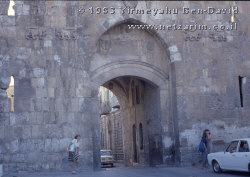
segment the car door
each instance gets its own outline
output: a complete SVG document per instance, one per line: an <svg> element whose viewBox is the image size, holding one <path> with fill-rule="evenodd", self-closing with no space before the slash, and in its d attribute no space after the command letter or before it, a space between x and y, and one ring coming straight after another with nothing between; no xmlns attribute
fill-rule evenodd
<svg viewBox="0 0 250 177"><path fill-rule="evenodd" d="M235 154L238 150L238 147L239 141L232 141L224 153L225 154L221 157L220 162L221 160L221 164L220 164L222 169L232 170L236 170L237 163L236 160Z"/></svg>
<svg viewBox="0 0 250 177"><path fill-rule="evenodd" d="M239 143L239 145L238 152L234 153L233 155L236 162L236 170L243 171L248 171L248 163L250 162L249 149L249 145L247 141L243 140L242 139Z"/></svg>

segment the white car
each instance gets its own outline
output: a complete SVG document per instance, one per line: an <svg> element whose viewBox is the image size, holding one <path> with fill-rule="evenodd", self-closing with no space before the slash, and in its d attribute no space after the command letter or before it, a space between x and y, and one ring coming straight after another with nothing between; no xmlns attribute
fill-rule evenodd
<svg viewBox="0 0 250 177"><path fill-rule="evenodd" d="M242 138L244 139L239 139L233 140L224 152L220 152L212 153L208 154L208 162L213 168L214 172L219 173L223 171L224 170L241 171L250 172L250 154L249 150L250 146L250 138Z"/></svg>
<svg viewBox="0 0 250 177"><path fill-rule="evenodd" d="M111 165L112 168L114 165L114 160L111 150L101 150L101 164L102 166L107 165Z"/></svg>

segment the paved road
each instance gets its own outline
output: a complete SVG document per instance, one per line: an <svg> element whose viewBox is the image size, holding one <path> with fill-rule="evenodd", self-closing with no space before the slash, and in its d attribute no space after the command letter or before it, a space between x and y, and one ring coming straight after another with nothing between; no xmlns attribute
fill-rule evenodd
<svg viewBox="0 0 250 177"><path fill-rule="evenodd" d="M30 173L14 174L6 176L7 177L13 177L14 175L17 177L244 177L248 176L249 177L250 175L249 173L229 172L224 173L220 174L216 174L210 169L203 170L199 168L195 167L185 167L187 168L179 167L170 167L166 168L160 167L162 168L107 168L103 169L100 171L91 171L79 172L78 174L74 175L73 175L69 172L52 172L34 173Z"/></svg>

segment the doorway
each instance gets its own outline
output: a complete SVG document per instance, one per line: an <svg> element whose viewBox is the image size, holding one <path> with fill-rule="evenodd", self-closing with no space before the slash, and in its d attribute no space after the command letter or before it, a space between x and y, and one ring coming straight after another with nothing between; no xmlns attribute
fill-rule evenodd
<svg viewBox="0 0 250 177"><path fill-rule="evenodd" d="M101 86L106 89L103 93L99 91L99 96L101 107L100 119L101 141L102 149L105 148L112 151L114 156L114 160L122 162L126 166L153 166L162 163L162 148L160 114L159 90L157 86L142 78L131 76L122 76L110 80Z"/></svg>

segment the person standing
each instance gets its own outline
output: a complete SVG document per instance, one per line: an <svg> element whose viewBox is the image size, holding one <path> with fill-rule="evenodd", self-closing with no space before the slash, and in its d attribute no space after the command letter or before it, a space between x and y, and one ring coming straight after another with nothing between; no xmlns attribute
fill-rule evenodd
<svg viewBox="0 0 250 177"><path fill-rule="evenodd" d="M70 143L68 147L68 160L73 162L72 167L72 174L76 174L76 170L75 170L78 158L79 158L79 147L80 135L76 135L75 137Z"/></svg>
<svg viewBox="0 0 250 177"><path fill-rule="evenodd" d="M201 141L203 145L204 149L204 152L202 152L202 166L203 168L207 168L208 162L207 158L208 152L208 139L209 133L210 133L208 129L206 129L205 131L204 129L203 135Z"/></svg>
<svg viewBox="0 0 250 177"><path fill-rule="evenodd" d="M207 144L208 154L212 153L213 151L213 147L211 135L211 132L209 131L207 139Z"/></svg>

